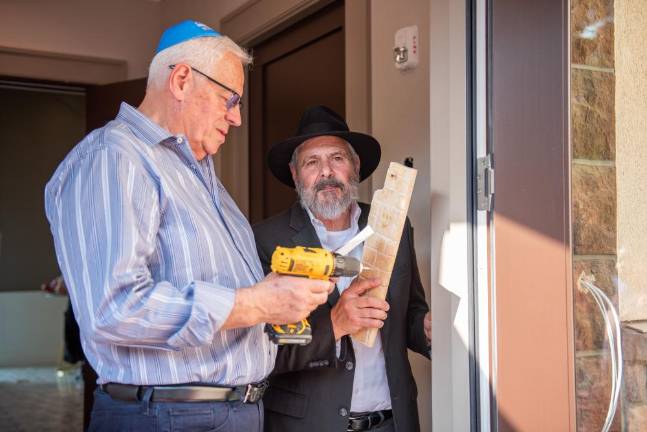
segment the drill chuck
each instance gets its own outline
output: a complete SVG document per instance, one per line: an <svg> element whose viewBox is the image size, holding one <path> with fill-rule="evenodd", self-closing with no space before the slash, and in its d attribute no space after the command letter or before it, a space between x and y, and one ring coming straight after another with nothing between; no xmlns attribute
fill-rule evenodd
<svg viewBox="0 0 647 432"><path fill-rule="evenodd" d="M361 272L362 268L360 261L353 257L337 255L335 254L334 258L335 260L335 264L333 273L330 277L351 277L355 276Z"/></svg>

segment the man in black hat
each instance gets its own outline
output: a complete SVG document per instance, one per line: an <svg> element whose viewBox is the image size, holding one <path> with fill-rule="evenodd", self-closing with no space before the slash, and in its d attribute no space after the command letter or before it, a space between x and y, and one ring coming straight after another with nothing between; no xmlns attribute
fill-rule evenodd
<svg viewBox="0 0 647 432"><path fill-rule="evenodd" d="M361 295L379 284L376 280L361 281L340 277L327 302L320 306L309 316L314 336L309 346L280 346L269 389L265 397L265 431L344 431L348 430L417 431L419 427L416 399L417 392L407 355L407 348L429 357L431 321L419 275L413 243L412 227L406 220L387 295L386 301ZM270 272L270 258L276 246L314 246L336 251L366 225L370 206L356 201L358 184L372 173L378 165L381 153L379 144L372 136L350 131L344 120L329 108L318 106L307 109L301 120L296 136L272 146L269 155L270 169L281 182L296 188L300 200L289 209L253 227L260 258L266 273ZM369 348L353 341L349 335L365 327L380 329L375 345ZM362 247L358 246L350 255L361 257Z"/></svg>

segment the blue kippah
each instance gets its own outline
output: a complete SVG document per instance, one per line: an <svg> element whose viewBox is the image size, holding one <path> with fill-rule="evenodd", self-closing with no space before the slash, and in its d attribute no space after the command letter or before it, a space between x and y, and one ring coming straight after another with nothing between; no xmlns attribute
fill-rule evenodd
<svg viewBox="0 0 647 432"><path fill-rule="evenodd" d="M216 37L222 35L205 24L191 20L186 20L167 28L162 35L156 50L156 54L169 47L195 38L204 37Z"/></svg>

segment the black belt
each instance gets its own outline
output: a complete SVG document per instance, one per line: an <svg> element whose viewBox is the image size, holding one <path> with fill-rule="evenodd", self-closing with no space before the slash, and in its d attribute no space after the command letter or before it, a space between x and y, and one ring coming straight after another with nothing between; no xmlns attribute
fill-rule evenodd
<svg viewBox="0 0 647 432"><path fill-rule="evenodd" d="M152 389L151 402L206 402L241 401L244 403L255 403L262 399L264 393L268 386L267 380L262 382L234 387L223 387L200 385L193 385L143 386L113 383L101 384L100 388L107 393L114 399L126 401L140 401L147 390Z"/></svg>
<svg viewBox="0 0 647 432"><path fill-rule="evenodd" d="M358 413L350 413L347 431L364 431L369 430L380 425L392 417L392 410L383 410L381 411Z"/></svg>

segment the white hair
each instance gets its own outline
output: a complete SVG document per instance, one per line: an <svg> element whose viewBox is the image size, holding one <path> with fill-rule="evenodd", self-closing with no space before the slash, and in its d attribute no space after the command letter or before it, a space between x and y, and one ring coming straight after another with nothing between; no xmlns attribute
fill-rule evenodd
<svg viewBox="0 0 647 432"><path fill-rule="evenodd" d="M149 69L147 88L162 88L164 85L171 71L169 66L180 63L185 63L207 73L215 68L215 66L225 53L230 52L237 56L244 67L252 63L252 56L244 49L231 40L229 37L221 35L216 37L202 37L189 40L170 47L159 52L152 60Z"/></svg>

